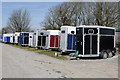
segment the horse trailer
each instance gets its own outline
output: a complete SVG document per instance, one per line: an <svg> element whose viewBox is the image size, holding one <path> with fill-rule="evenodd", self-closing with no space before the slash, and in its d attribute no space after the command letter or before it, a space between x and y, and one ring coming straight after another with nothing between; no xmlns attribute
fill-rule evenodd
<svg viewBox="0 0 120 80"><path fill-rule="evenodd" d="M58 49L59 48L60 38L59 39L60 35L59 37L60 31L58 30L47 30L46 44L45 50L46 49Z"/></svg>
<svg viewBox="0 0 120 80"><path fill-rule="evenodd" d="M27 46L29 43L29 32L21 32L20 35L19 40L19 44L22 46Z"/></svg>
<svg viewBox="0 0 120 80"><path fill-rule="evenodd" d="M76 27L68 26L61 26L60 40L60 49L62 53L65 52L77 51L76 50L76 45L75 47L76 37Z"/></svg>
<svg viewBox="0 0 120 80"><path fill-rule="evenodd" d="M104 58L111 57L114 55L115 55L116 50L115 45L115 28L108 27L102 26L78 26L76 29L76 50L79 52L78 57L100 57Z"/></svg>
<svg viewBox="0 0 120 80"><path fill-rule="evenodd" d="M20 32L16 32L14 33L15 39L14 43L17 44L19 43Z"/></svg>
<svg viewBox="0 0 120 80"><path fill-rule="evenodd" d="M3 35L0 34L0 42L3 42Z"/></svg>
<svg viewBox="0 0 120 80"><path fill-rule="evenodd" d="M45 49L46 43L46 41L47 31L43 30L38 30L36 31L36 35L35 42L36 40L35 45L36 48Z"/></svg>
<svg viewBox="0 0 120 80"><path fill-rule="evenodd" d="M13 34L9 33L7 34L3 34L3 42L6 43L12 43L13 41Z"/></svg>
<svg viewBox="0 0 120 80"><path fill-rule="evenodd" d="M13 33L9 34L10 36L10 43L12 43L12 45L15 41L15 37Z"/></svg>
<svg viewBox="0 0 120 80"><path fill-rule="evenodd" d="M35 38L35 34L37 33L32 32L30 33L29 34L29 45L27 46L31 47L35 47L35 40L36 42Z"/></svg>

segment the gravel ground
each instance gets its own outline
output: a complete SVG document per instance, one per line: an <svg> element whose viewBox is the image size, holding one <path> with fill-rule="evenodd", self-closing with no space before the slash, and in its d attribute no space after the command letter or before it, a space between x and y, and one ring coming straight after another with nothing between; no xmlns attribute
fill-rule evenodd
<svg viewBox="0 0 120 80"><path fill-rule="evenodd" d="M72 60L65 60L67 61L60 60L44 55L39 54L14 47L11 46L6 44L2 44L0 42L0 46L2 45L2 77L5 78L118 78L118 56L114 56L113 58L105 59L90 59Z"/></svg>

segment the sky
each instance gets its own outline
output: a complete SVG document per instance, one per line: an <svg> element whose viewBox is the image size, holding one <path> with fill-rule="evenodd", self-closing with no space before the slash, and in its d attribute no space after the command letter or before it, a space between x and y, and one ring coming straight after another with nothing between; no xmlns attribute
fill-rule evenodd
<svg viewBox="0 0 120 80"><path fill-rule="evenodd" d="M42 27L40 26L40 22L42 22L47 14L48 14L49 9L58 5L65 1L65 2L72 1L74 1L72 0L2 0L2 4L0 1L0 29L3 27L5 27L8 20L8 19L11 15L14 10L22 9L26 9L30 12L31 18L31 25L33 29L41 29ZM87 2L88 1L88 2L92 1L96 1L98 0L73 0L75 1L83 1ZM105 0L108 1L119 1L117 0Z"/></svg>
<svg viewBox="0 0 120 80"><path fill-rule="evenodd" d="M28 12L29 10L31 19L31 24L30 24L32 29L36 29L34 30L39 29L43 28L42 27L41 25L40 27L40 22L42 22L47 14L48 14L50 8L54 7L62 3L63 2L2 2L2 27L5 27L7 23L8 19L11 15L14 10L22 9L24 9L22 10L27 9Z"/></svg>

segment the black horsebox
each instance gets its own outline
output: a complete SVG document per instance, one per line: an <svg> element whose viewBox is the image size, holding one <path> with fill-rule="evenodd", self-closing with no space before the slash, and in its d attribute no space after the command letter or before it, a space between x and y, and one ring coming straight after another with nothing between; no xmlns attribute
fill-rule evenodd
<svg viewBox="0 0 120 80"><path fill-rule="evenodd" d="M78 51L78 53L77 57L100 57L105 59L106 58L114 56L116 52L115 45L115 28L102 26L78 26L76 29L76 51Z"/></svg>

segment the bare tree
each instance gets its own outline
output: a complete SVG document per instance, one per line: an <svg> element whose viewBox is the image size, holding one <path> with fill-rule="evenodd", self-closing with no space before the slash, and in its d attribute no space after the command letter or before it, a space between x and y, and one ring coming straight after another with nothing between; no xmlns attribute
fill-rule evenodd
<svg viewBox="0 0 120 80"><path fill-rule="evenodd" d="M89 3L81 2L70 2L66 3L66 2L59 5L52 8L50 8L49 13L45 18L45 19L42 23L42 27L43 25L44 29L60 29L61 26L66 25L71 26L88 25L93 25L108 26L112 26L110 27L118 25L119 21L118 23L119 18L118 13L118 3L116 2L108 3L110 2L93 2Z"/></svg>
<svg viewBox="0 0 120 80"><path fill-rule="evenodd" d="M30 27L30 21L31 21L29 12L26 10L22 11L24 10L21 9L17 10L13 11L13 12L8 20L7 25L7 29L8 27L9 31L14 32L29 31Z"/></svg>
<svg viewBox="0 0 120 80"><path fill-rule="evenodd" d="M110 27L118 25L118 21L120 18L118 12L118 3L116 2L98 2L100 3L96 2L98 3L92 3L93 6L91 6L91 11L94 16L94 22L96 25L107 26L112 26Z"/></svg>
<svg viewBox="0 0 120 80"><path fill-rule="evenodd" d="M55 7L53 7L53 8L49 10L49 12L48 16L46 16L44 21L42 23L42 27L43 25L44 29L61 29L59 28L63 25L72 25L76 26L77 25L81 22L80 13L79 13L81 10L81 5L80 4L82 3L76 3L72 2L74 3L64 3Z"/></svg>
<svg viewBox="0 0 120 80"><path fill-rule="evenodd" d="M11 32L8 27L3 27L1 31L2 35L3 34Z"/></svg>

